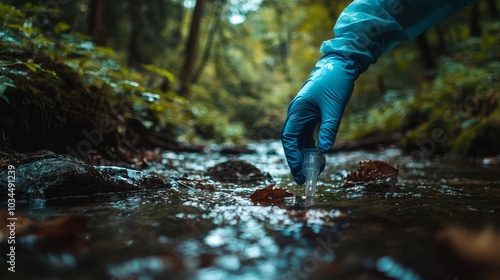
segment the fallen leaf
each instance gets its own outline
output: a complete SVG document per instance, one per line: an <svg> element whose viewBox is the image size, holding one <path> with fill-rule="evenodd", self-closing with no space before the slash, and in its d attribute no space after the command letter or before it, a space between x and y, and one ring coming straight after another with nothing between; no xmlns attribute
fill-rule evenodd
<svg viewBox="0 0 500 280"><path fill-rule="evenodd" d="M344 184L344 188L347 188L355 186L362 186L371 191L383 191L389 189L394 189L396 186L399 169L395 166L390 163L376 160L371 161L361 161L358 170L349 174L346 179L346 183Z"/></svg>
<svg viewBox="0 0 500 280"><path fill-rule="evenodd" d="M62 216L33 224L30 228L27 234L34 235L38 237L42 238L46 240L57 240L73 236L80 233L85 232L87 229L86 221L83 217L75 216Z"/></svg>
<svg viewBox="0 0 500 280"><path fill-rule="evenodd" d="M278 202L283 201L285 197L291 197L295 196L291 193L287 192L287 190L282 188L274 188L275 184L272 184L262 189L258 189L249 197L254 203L265 202L263 203L270 202Z"/></svg>
<svg viewBox="0 0 500 280"><path fill-rule="evenodd" d="M71 215L54 218L42 221L35 221L19 213L15 213L16 221L7 220L9 213L7 209L2 209L0 212L0 241L3 241L7 239L10 233L10 228L8 226L11 222L15 222L15 226L16 238L23 238L28 236L35 237L39 240L60 240L72 237L87 230L86 220L82 217L74 216Z"/></svg>
<svg viewBox="0 0 500 280"><path fill-rule="evenodd" d="M170 252L163 255L164 256L159 256L157 257L163 264L168 270L181 270L185 268L185 262L181 257L174 253Z"/></svg>
<svg viewBox="0 0 500 280"><path fill-rule="evenodd" d="M34 222L30 219L16 212L14 216L10 216L8 209L0 209L0 241L3 241L7 239L10 233L10 228L6 227L13 221L6 219L11 218L16 218L15 223L15 227L16 237L20 236L24 233L28 232L29 228Z"/></svg>
<svg viewBox="0 0 500 280"><path fill-rule="evenodd" d="M152 150L147 150L143 152L144 159L145 159L150 162L161 162L163 158L162 157L160 154Z"/></svg>

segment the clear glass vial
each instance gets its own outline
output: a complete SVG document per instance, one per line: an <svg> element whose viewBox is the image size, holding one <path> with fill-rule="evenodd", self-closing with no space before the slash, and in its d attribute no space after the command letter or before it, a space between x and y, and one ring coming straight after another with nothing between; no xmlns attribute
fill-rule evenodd
<svg viewBox="0 0 500 280"><path fill-rule="evenodd" d="M318 149L312 148L302 150L303 155L304 159L303 167L303 171L306 178L305 187L305 194L306 198L310 198L315 196L316 192L317 180L318 174L319 176L321 166L325 164L325 157L320 153Z"/></svg>

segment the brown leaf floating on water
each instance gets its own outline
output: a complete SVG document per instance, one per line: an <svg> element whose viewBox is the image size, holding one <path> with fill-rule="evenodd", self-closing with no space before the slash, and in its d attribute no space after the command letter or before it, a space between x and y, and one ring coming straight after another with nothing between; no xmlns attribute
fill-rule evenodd
<svg viewBox="0 0 500 280"><path fill-rule="evenodd" d="M80 233L85 232L87 229L86 221L83 217L73 216L62 216L60 217L54 218L34 224L30 229L29 234L37 236L47 240L57 240L73 236Z"/></svg>
<svg viewBox="0 0 500 280"><path fill-rule="evenodd" d="M4 208L0 210L0 241L5 241L9 236L10 232L9 223L15 221L7 220L9 218L16 218L15 223L15 227L16 237L20 236L24 233L28 232L29 228L35 223L30 219L16 212L15 211L15 215L11 216L9 215L9 211Z"/></svg>
<svg viewBox="0 0 500 280"><path fill-rule="evenodd" d="M60 240L65 238L74 236L87 230L86 220L82 217L74 216L63 216L43 221L34 221L17 212L16 212L14 217L16 218L15 222L16 238L22 238L28 236L33 236L38 239L49 240ZM9 223L14 221L7 220L9 213L7 209L0 209L0 241L6 240L10 233L10 229L7 227Z"/></svg>
<svg viewBox="0 0 500 280"><path fill-rule="evenodd" d="M287 190L282 188L274 188L275 184L272 184L262 189L257 189L249 198L255 203L262 202L266 203L267 202L277 202L281 201L286 197L291 197L295 196L291 193L287 192Z"/></svg>
<svg viewBox="0 0 500 280"><path fill-rule="evenodd" d="M371 161L361 161L358 170L349 174L346 179L346 183L344 185L345 188L356 186L362 186L371 191L384 191L388 189L394 189L397 182L397 178L399 171L397 167L388 162L376 160Z"/></svg>

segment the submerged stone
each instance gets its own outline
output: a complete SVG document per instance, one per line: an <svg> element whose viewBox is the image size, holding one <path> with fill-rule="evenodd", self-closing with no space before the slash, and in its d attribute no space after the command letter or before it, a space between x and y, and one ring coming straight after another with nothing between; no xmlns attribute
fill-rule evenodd
<svg viewBox="0 0 500 280"><path fill-rule="evenodd" d="M270 174L261 171L253 165L245 161L241 160L232 159L225 162L216 165L212 167L207 170L207 175L214 180L221 182L231 183L244 182L256 182L268 180L273 180Z"/></svg>
<svg viewBox="0 0 500 280"><path fill-rule="evenodd" d="M16 199L27 198L44 198L48 199L53 198L87 195L110 192L118 192L147 189L166 188L171 188L171 183L165 178L143 172L119 167L109 166L96 166L75 161L62 157L56 157L52 158L44 158L34 161L14 163L15 173L15 191ZM0 189L3 194L7 194L7 178L8 170L7 165L2 165L0 171L1 183L4 187Z"/></svg>

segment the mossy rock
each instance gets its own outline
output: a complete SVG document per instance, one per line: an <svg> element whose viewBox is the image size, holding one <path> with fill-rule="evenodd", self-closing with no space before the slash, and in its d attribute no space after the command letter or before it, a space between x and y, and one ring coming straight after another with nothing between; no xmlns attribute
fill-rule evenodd
<svg viewBox="0 0 500 280"><path fill-rule="evenodd" d="M102 139L96 136L92 145L85 145L85 150L90 148L98 150L99 146L112 145L116 142L116 132L109 128L114 123L106 93L98 89L86 87L81 81L78 73L62 63L45 58L35 59L34 63L41 64L44 69L54 71L60 79L54 77L42 71L30 72L26 75L12 74L13 71L1 74L10 78L14 81L16 88L9 88L4 94L10 102L0 99L0 133L11 148L21 151L33 151L44 149L67 153L69 148L76 150L79 144L88 140L86 134L91 134L101 130L102 124L104 120L108 125L106 133L101 133ZM31 55L5 54L0 57L1 60L10 61L16 60L27 61ZM24 65L17 65L15 70L27 71Z"/></svg>

